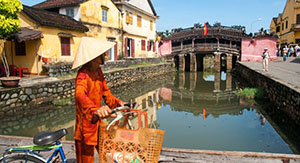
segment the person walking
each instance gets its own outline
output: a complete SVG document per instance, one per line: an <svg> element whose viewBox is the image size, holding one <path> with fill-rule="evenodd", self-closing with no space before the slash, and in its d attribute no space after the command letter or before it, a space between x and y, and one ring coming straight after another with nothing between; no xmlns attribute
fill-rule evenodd
<svg viewBox="0 0 300 163"><path fill-rule="evenodd" d="M269 49L265 48L263 54L262 53L263 63L263 70L267 72L268 70L268 60L270 56L271 55L267 52L268 50Z"/></svg>
<svg viewBox="0 0 300 163"><path fill-rule="evenodd" d="M297 44L295 47L295 49L296 57L299 57L300 55L300 46Z"/></svg>
<svg viewBox="0 0 300 163"><path fill-rule="evenodd" d="M75 131L74 136L75 141L76 157L76 163L94 163L94 152L96 148L99 152L99 146L98 141L99 136L98 133L102 117L103 118L110 117L111 109L119 106L123 106L125 103L115 97L110 91L106 83L103 73L101 69L100 64L104 64L105 58L105 52L113 47L115 43L93 38L83 37L81 41L73 64L72 69L75 69L81 66L79 70L76 78L75 91L76 113ZM102 100L103 98L106 105L102 106ZM98 116L100 119L99 121Z"/></svg>
<svg viewBox="0 0 300 163"><path fill-rule="evenodd" d="M278 46L276 52L276 56L279 57L280 55L280 46Z"/></svg>
<svg viewBox="0 0 300 163"><path fill-rule="evenodd" d="M286 44L285 47L283 49L283 61L286 61L287 57L288 50L289 50Z"/></svg>

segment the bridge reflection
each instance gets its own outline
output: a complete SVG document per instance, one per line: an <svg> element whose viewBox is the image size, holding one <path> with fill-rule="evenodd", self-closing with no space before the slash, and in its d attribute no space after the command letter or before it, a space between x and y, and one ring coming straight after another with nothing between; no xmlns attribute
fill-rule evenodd
<svg viewBox="0 0 300 163"><path fill-rule="evenodd" d="M125 101L130 101L140 103L139 109L148 113L148 126L153 127L157 126L157 110L163 109L163 105L170 105L174 110L190 112L196 115L202 114L203 108L207 109L207 115L211 115L218 116L222 114L240 114L242 109L239 105L239 101L236 96L231 74L219 72L208 71L203 73L197 72L199 73L189 72L176 74L175 77L171 75L162 79L154 84L144 82L132 86L123 90L118 88L118 93L114 92L119 98ZM0 118L1 127L0 128L0 134L9 135L28 136L32 136L42 131L51 130L55 130L63 128L67 128L69 132L67 139L73 139L75 119L75 105L59 107L52 104L46 104L32 109L28 112L24 112L18 114L16 119L16 115L7 116ZM132 119L132 121L135 127L137 124L137 119L136 117Z"/></svg>

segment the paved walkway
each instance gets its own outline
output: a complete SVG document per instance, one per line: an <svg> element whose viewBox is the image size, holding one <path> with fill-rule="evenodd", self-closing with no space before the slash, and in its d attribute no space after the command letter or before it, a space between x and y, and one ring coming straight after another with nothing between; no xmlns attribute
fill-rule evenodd
<svg viewBox="0 0 300 163"><path fill-rule="evenodd" d="M300 163L300 155L282 154L259 153L253 152L233 152L217 151L195 150L173 149L168 148L164 148L161 153L160 162L167 162L190 163L204 163L221 162L228 163L226 162L235 163L280 163L284 162L295 163ZM10 136L6 136L0 135L0 158L6 148L15 146L26 145L31 145L33 139L29 138ZM67 158L68 163L76 163L75 156L75 149L73 141L63 141L63 148ZM40 153L46 158L50 156L50 151L45 153ZM95 159L95 163L97 163L99 159L96 151Z"/></svg>
<svg viewBox="0 0 300 163"><path fill-rule="evenodd" d="M241 64L245 65L250 68L259 72L264 73L269 76L273 78L277 79L293 87L296 89L300 90L300 58L296 58L292 57L286 59L285 63L282 59L282 57L279 57L277 60L269 62L269 70L268 72L264 72L262 67L262 63L260 62L241 62Z"/></svg>

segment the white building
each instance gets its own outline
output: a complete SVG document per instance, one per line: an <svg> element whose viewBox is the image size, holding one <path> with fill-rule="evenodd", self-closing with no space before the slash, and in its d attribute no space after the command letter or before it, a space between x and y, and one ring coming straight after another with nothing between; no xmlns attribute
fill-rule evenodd
<svg viewBox="0 0 300 163"><path fill-rule="evenodd" d="M125 57L142 58L153 57L157 57L157 53L156 32L156 20L158 17L150 0L112 0L123 14L122 20L124 35L123 39L124 43L124 47Z"/></svg>

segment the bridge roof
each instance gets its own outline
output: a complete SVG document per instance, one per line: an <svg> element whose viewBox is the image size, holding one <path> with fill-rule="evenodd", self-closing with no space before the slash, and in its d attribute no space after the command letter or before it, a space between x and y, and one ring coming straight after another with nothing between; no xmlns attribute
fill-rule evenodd
<svg viewBox="0 0 300 163"><path fill-rule="evenodd" d="M182 40L194 38L217 38L236 39L241 39L246 36L245 35L243 31L228 27L224 27L220 26L222 27L208 27L207 29L208 33L205 37L204 34L204 29L202 28L188 28L174 33L170 36L170 40Z"/></svg>

